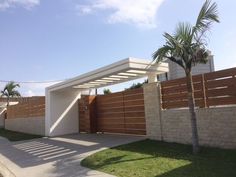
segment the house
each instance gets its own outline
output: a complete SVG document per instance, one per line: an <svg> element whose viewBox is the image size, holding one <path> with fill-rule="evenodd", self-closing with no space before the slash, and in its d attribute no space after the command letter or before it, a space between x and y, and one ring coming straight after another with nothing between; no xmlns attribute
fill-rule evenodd
<svg viewBox="0 0 236 177"><path fill-rule="evenodd" d="M169 60L165 61L165 62L169 64L169 71L170 72L159 75L158 80L163 81L171 80L180 78L185 77L185 74L183 68L182 68L177 64ZM192 68L192 75L196 75L206 73L213 72L215 71L214 64L214 56L212 55L210 55L207 63L205 64L198 64Z"/></svg>
<svg viewBox="0 0 236 177"><path fill-rule="evenodd" d="M45 135L50 137L76 133L113 133L126 134L145 135L147 138L187 144L191 143L191 127L189 115L187 96L186 79L182 78L164 82L157 82L157 76L168 72L168 62L157 63L134 58L128 58L54 85L46 88L46 98L42 97L38 97L28 98L14 106L10 106L7 111L7 118L5 122L6 129L35 134ZM198 119L200 145L224 148L236 148L235 138L236 132L235 122L236 104L235 97L236 67L224 70L197 75L193 79L193 83L195 90L196 108L196 112ZM144 77L148 77L148 83L141 88L114 93L106 95L91 95L90 93L93 89L125 82Z"/></svg>

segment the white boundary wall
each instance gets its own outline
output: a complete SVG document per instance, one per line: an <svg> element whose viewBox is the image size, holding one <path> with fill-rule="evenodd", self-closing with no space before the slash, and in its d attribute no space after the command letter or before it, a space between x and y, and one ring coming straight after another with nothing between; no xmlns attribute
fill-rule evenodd
<svg viewBox="0 0 236 177"><path fill-rule="evenodd" d="M32 117L28 118L21 118L9 119L5 119L5 129L14 131L19 132L31 134L40 135L45 135L45 118L43 117Z"/></svg>

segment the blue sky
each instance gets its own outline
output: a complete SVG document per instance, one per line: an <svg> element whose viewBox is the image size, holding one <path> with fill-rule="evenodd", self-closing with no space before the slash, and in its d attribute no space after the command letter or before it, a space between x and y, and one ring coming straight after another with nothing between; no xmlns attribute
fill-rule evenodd
<svg viewBox="0 0 236 177"><path fill-rule="evenodd" d="M194 23L200 8L203 4L204 0L137 0L0 0L0 60L1 64L0 75L0 80L29 81L40 81L59 80L73 77L97 68L131 56L139 58L150 59L153 52L164 43L163 32L172 32L179 21L185 21ZM232 67L236 65L235 38L236 40L236 13L235 9L236 5L236 0L216 0L218 6L221 23L214 25L209 36L209 48L215 56L215 66L216 70ZM50 85L46 83L41 84L21 84L21 91L23 95L40 95L44 94L44 87ZM0 89L3 87L4 83L0 83Z"/></svg>

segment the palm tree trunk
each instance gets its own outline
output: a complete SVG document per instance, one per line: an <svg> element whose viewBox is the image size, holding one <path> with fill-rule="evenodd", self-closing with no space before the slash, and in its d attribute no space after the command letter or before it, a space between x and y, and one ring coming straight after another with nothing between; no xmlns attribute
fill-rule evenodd
<svg viewBox="0 0 236 177"><path fill-rule="evenodd" d="M7 97L7 108L9 105L10 99L11 98Z"/></svg>
<svg viewBox="0 0 236 177"><path fill-rule="evenodd" d="M195 109L194 91L193 85L192 76L191 72L186 72L187 86L188 96L188 100L189 110L191 118L192 137L192 139L193 153L195 154L199 152L199 145L198 134L197 125Z"/></svg>
<svg viewBox="0 0 236 177"><path fill-rule="evenodd" d="M7 117L8 113L7 115L9 104L10 106L10 99L11 98L7 97L7 101L6 110L5 119L7 119ZM4 127L5 129L5 124Z"/></svg>

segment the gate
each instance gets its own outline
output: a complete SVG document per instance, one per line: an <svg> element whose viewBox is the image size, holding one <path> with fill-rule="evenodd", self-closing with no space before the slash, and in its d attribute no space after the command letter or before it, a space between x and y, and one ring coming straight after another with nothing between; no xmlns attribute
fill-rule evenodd
<svg viewBox="0 0 236 177"><path fill-rule="evenodd" d="M95 97L88 96L90 97L82 100L80 104L80 130L84 130L87 132L98 132L111 133L134 134L145 135L146 133L145 113L144 108L144 101L143 88L134 89L121 92L104 95L99 95ZM84 106L84 103L88 103L90 102L93 103L88 106Z"/></svg>

